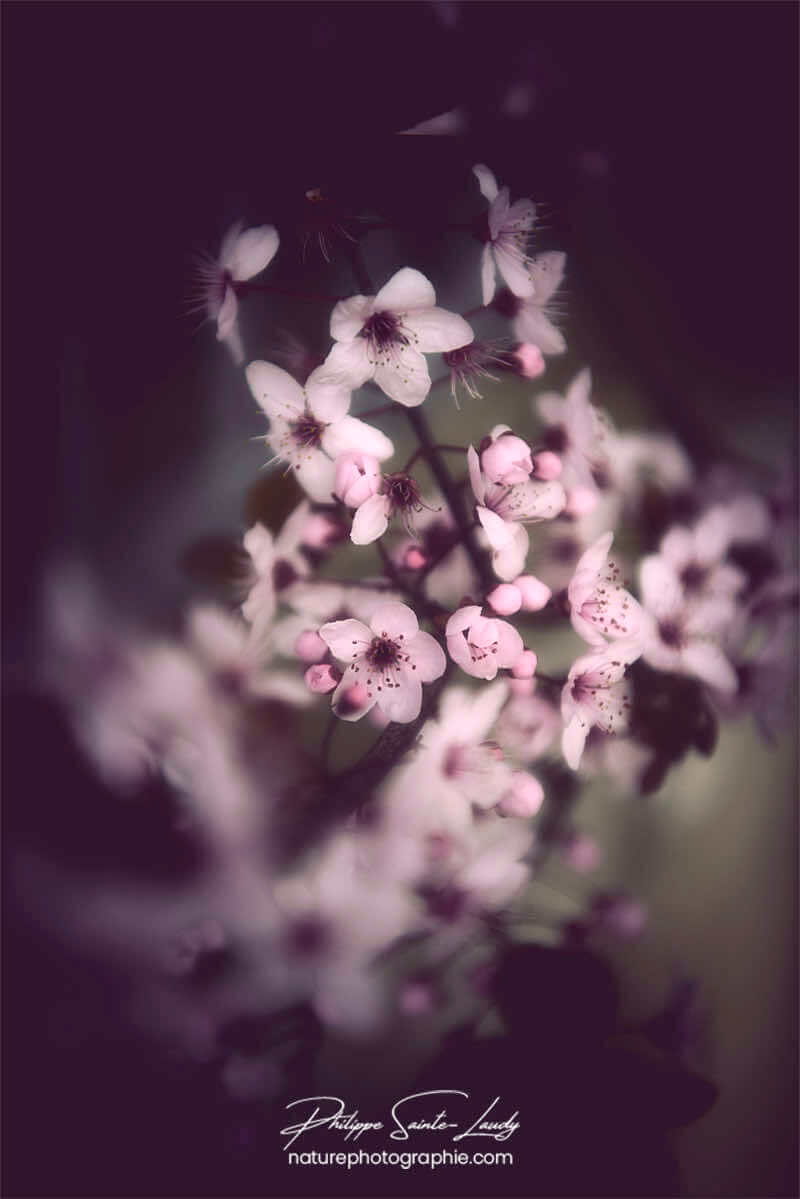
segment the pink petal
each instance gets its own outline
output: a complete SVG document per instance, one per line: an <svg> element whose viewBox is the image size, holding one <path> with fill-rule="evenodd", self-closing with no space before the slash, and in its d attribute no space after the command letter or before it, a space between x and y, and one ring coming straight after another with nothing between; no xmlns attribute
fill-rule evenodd
<svg viewBox="0 0 800 1199"><path fill-rule="evenodd" d="M247 366L245 373L249 387L256 401L269 418L277 417L287 420L295 419L305 411L305 396L302 388L288 373L276 365L262 361L254 361Z"/></svg>
<svg viewBox="0 0 800 1199"><path fill-rule="evenodd" d="M488 306L494 298L496 287L496 267L491 245L488 241L484 247L482 253L481 269L482 301L484 306Z"/></svg>
<svg viewBox="0 0 800 1199"><path fill-rule="evenodd" d="M262 226L247 230L236 238L226 255L225 267L236 281L245 281L260 273L269 263L277 252L279 244L279 235L274 226Z"/></svg>
<svg viewBox="0 0 800 1199"><path fill-rule="evenodd" d="M520 251L512 252L500 245L494 245L495 260L498 269L512 293L521 298L527 298L532 296L534 292L534 285L527 268L526 262Z"/></svg>
<svg viewBox="0 0 800 1199"><path fill-rule="evenodd" d="M322 447L329 456L334 459L349 451L358 451L370 455L379 461L384 461L394 454L394 445L385 434L371 425L354 417L347 415L327 426L322 434L321 441Z"/></svg>
<svg viewBox="0 0 800 1199"><path fill-rule="evenodd" d="M416 339L415 346L421 353L445 352L460 348L471 343L474 338L474 332L465 319L459 315L438 307L431 307L408 312L404 315L403 327L413 333Z"/></svg>
<svg viewBox="0 0 800 1199"><path fill-rule="evenodd" d="M381 605L377 608L370 622L373 634L378 636L385 635L392 639L401 638L409 640L417 636L419 629L417 618L412 609L401 603L392 602Z"/></svg>
<svg viewBox="0 0 800 1199"><path fill-rule="evenodd" d="M739 689L736 673L728 660L719 648L711 642L695 641L685 648L682 654L683 663L688 672L717 689L727 694L733 694Z"/></svg>
<svg viewBox="0 0 800 1199"><path fill-rule="evenodd" d="M472 169L478 181L481 193L490 204L495 200L498 194L498 186L493 172L486 166L482 164L476 164Z"/></svg>
<svg viewBox="0 0 800 1199"><path fill-rule="evenodd" d="M379 495L374 495L359 506L355 512L350 536L353 543L357 545L365 545L373 542L383 535L388 527L390 504L387 497Z"/></svg>
<svg viewBox="0 0 800 1199"><path fill-rule="evenodd" d="M417 668L415 672L421 682L425 683L434 681L442 675L446 668L446 657L442 648L434 637L424 632L420 632L405 646L411 658L411 664Z"/></svg>
<svg viewBox="0 0 800 1199"><path fill-rule="evenodd" d="M409 723L416 719L420 712L422 703L422 689L421 682L414 677L407 671L397 671L398 686L378 692L373 692L377 697L377 703L384 714L392 721L399 723Z"/></svg>
<svg viewBox="0 0 800 1199"><path fill-rule="evenodd" d="M349 411L352 388L345 376L333 371L324 364L312 371L306 383L306 392L309 409L318 420L329 423L340 419Z"/></svg>
<svg viewBox="0 0 800 1199"><path fill-rule="evenodd" d="M295 464L293 473L296 480L312 500L318 503L331 503L334 497L335 477L335 463L320 450L308 449L303 451L303 455Z"/></svg>
<svg viewBox="0 0 800 1199"><path fill-rule="evenodd" d="M433 307L436 302L435 291L429 280L420 271L406 267L398 271L380 290L375 298L375 311L389 310L398 313L404 313L414 309Z"/></svg>
<svg viewBox="0 0 800 1199"><path fill-rule="evenodd" d="M569 767L574 770L578 769L589 730L589 724L576 714L571 719L563 731L561 746L563 755Z"/></svg>
<svg viewBox="0 0 800 1199"><path fill-rule="evenodd" d="M365 339L356 338L349 342L336 342L328 354L323 366L327 373L340 379L349 387L356 389L372 377L374 368L368 359L367 343Z"/></svg>
<svg viewBox="0 0 800 1199"><path fill-rule="evenodd" d="M430 390L431 382L427 364L423 355L412 347L408 346L397 350L390 362L376 366L374 370L374 378L379 387L392 399L406 407L415 407L422 403Z"/></svg>
<svg viewBox="0 0 800 1199"><path fill-rule="evenodd" d="M481 614L481 608L477 605L468 605L457 610L449 619L446 626L445 633L446 637L450 637L460 633L469 628L472 624Z"/></svg>
<svg viewBox="0 0 800 1199"><path fill-rule="evenodd" d="M520 634L510 623L500 620L496 622L498 639L497 664L499 668L509 669L517 663L524 653L524 645Z"/></svg>
<svg viewBox="0 0 800 1199"><path fill-rule="evenodd" d="M530 264L529 268L534 284L536 301L539 306L545 304L560 285L563 280L566 261L566 255L559 251L552 251L537 255Z"/></svg>
<svg viewBox="0 0 800 1199"><path fill-rule="evenodd" d="M360 621L351 618L343 620L326 623L319 630L319 635L337 659L349 663L355 658L363 656L373 639L373 635L370 629Z"/></svg>
<svg viewBox="0 0 800 1199"><path fill-rule="evenodd" d="M333 309L330 322L330 335L334 340L342 342L349 342L356 338L374 310L374 298L361 295L356 295L345 300L338 302Z"/></svg>

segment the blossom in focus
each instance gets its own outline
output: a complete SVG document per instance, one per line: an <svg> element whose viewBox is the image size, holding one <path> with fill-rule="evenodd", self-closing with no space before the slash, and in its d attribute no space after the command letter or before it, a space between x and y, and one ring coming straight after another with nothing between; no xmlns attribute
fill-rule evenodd
<svg viewBox="0 0 800 1199"><path fill-rule="evenodd" d="M414 536L413 516L425 507L415 480L404 472L385 475L380 482L380 490L360 504L355 512L350 539L357 545L369 544L382 536L393 516L399 516L408 534Z"/></svg>
<svg viewBox="0 0 800 1199"><path fill-rule="evenodd" d="M561 708L564 730L562 736L562 752L567 763L573 769L578 769L587 736L594 726L607 733L624 732L627 728L631 703L631 685L624 677L627 666L641 656L641 647L635 642L618 642L583 656L575 661L569 671L567 681L562 691Z"/></svg>
<svg viewBox="0 0 800 1199"><path fill-rule="evenodd" d="M663 555L647 555L639 565L640 589L646 620L643 626L643 658L656 669L693 676L725 693L734 693L738 686L736 673L720 647L719 639L734 620L735 604L729 596L719 595L695 601L688 598L673 564Z"/></svg>
<svg viewBox="0 0 800 1199"><path fill-rule="evenodd" d="M336 459L334 494L348 507L357 508L367 500L376 494L379 489L381 480L380 466L376 458L358 451L350 451Z"/></svg>
<svg viewBox="0 0 800 1199"><path fill-rule="evenodd" d="M469 605L461 608L449 618L445 631L449 655L465 672L479 678L489 680L494 679L499 669L511 669L524 653L524 645L518 631L506 621L483 617L479 605Z"/></svg>
<svg viewBox="0 0 800 1199"><path fill-rule="evenodd" d="M470 445L467 456L471 485L477 503L476 512L493 552L493 567L497 576L505 582L512 581L522 573L529 546L529 539L524 524L553 518L563 509L566 497L561 483L556 480L541 482L531 480L509 486L492 483L482 472L477 452Z"/></svg>
<svg viewBox="0 0 800 1199"><path fill-rule="evenodd" d="M533 296L518 301L513 322L513 334L520 342L537 347L544 355L555 355L563 353L566 349L566 342L562 333L552 321L548 303L563 279L566 257L563 252L553 251L538 255L528 266L534 287Z"/></svg>
<svg viewBox="0 0 800 1199"><path fill-rule="evenodd" d="M247 366L246 375L253 396L270 421L270 429L265 439L275 453L275 459L287 462L293 470L297 480L312 500L322 503L331 502L335 484L335 459L348 451L359 451L383 462L395 452L392 443L382 432L348 414L350 394L340 377L333 374L323 366L313 371L304 389L284 370L268 362L256 361Z"/></svg>
<svg viewBox="0 0 800 1199"><path fill-rule="evenodd" d="M264 270L276 254L279 243L279 234L273 226L262 226L243 231L241 223L237 223L224 235L218 260L203 258L198 267L198 277L208 317L217 322L217 338L228 346L238 366L244 361L244 353L237 325L238 303L235 284L247 281Z"/></svg>
<svg viewBox="0 0 800 1199"><path fill-rule="evenodd" d="M527 255L527 245L535 218L535 207L530 199L517 200L512 206L509 202L510 195L508 187L499 189L494 175L484 164L472 167L483 195L489 202L488 219L488 239L483 251L482 266L482 293L484 306L490 304L495 294L497 271L515 296L526 298L534 295L534 283L529 270L530 260Z"/></svg>
<svg viewBox="0 0 800 1199"><path fill-rule="evenodd" d="M397 272L375 296L356 295L336 304L331 317L330 332L336 342L323 365L326 370L345 379L352 390L372 379L392 399L409 408L423 403L432 385L424 354L452 351L473 342L473 331L462 316L437 307L434 287L419 271L406 267Z"/></svg>
<svg viewBox="0 0 800 1199"><path fill-rule="evenodd" d="M422 700L422 683L432 682L443 674L446 667L445 654L435 638L420 630L415 613L403 603L388 603L378 608L368 626L357 619L335 621L321 626L319 633L337 659L346 665L342 679L332 699L334 713L348 720L359 719L376 704L390 720L400 723L412 722L420 713ZM341 711L339 700L353 687L361 687L366 696L355 711Z"/></svg>
<svg viewBox="0 0 800 1199"><path fill-rule="evenodd" d="M573 628L589 645L599 647L605 644L606 640L633 637L638 633L642 622L641 606L621 583L619 569L608 557L614 534L609 532L600 537L580 558L567 592L570 606L570 617Z"/></svg>
<svg viewBox="0 0 800 1199"><path fill-rule="evenodd" d="M490 444L483 449L480 456L481 470L492 483L508 486L526 481L533 471L534 467L530 446L521 438L515 435L507 425L498 425L489 432Z"/></svg>

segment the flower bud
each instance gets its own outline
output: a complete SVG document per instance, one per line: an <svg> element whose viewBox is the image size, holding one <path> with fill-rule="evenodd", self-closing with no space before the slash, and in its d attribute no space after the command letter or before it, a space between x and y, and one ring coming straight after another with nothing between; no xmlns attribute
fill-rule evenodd
<svg viewBox="0 0 800 1199"><path fill-rule="evenodd" d="M521 343L514 352L519 372L525 378L536 378L544 373L546 366L544 358L539 347L531 343Z"/></svg>
<svg viewBox="0 0 800 1199"><path fill-rule="evenodd" d="M518 679L530 679L534 676L537 665L537 655L533 651L526 649L512 668L512 675Z"/></svg>
<svg viewBox="0 0 800 1199"><path fill-rule="evenodd" d="M367 690L362 684L357 683L345 690L340 697L336 710L338 715L350 715L366 707L369 701Z"/></svg>
<svg viewBox="0 0 800 1199"><path fill-rule="evenodd" d="M381 482L381 474L378 460L372 456L358 451L349 451L339 456L336 461L334 491L337 497L349 507L356 508L378 492Z"/></svg>
<svg viewBox="0 0 800 1199"><path fill-rule="evenodd" d="M422 549L422 548L416 545L409 546L403 555L402 564L405 568L412 570L419 570L425 567L428 562L428 557Z"/></svg>
<svg viewBox="0 0 800 1199"><path fill-rule="evenodd" d="M514 584L504 583L497 586L487 597L487 601L494 611L501 615L511 615L519 611L522 605L522 594Z"/></svg>
<svg viewBox="0 0 800 1199"><path fill-rule="evenodd" d="M324 694L334 690L341 678L341 673L334 667L328 664L319 664L310 666L305 673L304 679L309 689L315 693Z"/></svg>
<svg viewBox="0 0 800 1199"><path fill-rule="evenodd" d="M520 678L512 677L507 681L512 695L527 697L534 694L536 687L536 683L534 678Z"/></svg>
<svg viewBox="0 0 800 1199"><path fill-rule="evenodd" d="M511 788L501 800L498 807L503 814L522 818L528 818L536 815L544 799L544 792L540 782L535 776L523 771L518 771L513 774Z"/></svg>
<svg viewBox="0 0 800 1199"><path fill-rule="evenodd" d="M335 542L342 539L345 531L340 523L324 513L314 513L308 519L302 536L302 544L311 548L322 549Z"/></svg>
<svg viewBox="0 0 800 1199"><path fill-rule="evenodd" d="M503 433L481 454L481 466L483 471L492 482L508 486L526 481L534 469L530 448L526 442L512 433Z"/></svg>
<svg viewBox="0 0 800 1199"><path fill-rule="evenodd" d="M526 611L538 611L545 607L551 598L552 592L542 581L531 575L524 575L518 577L514 582L515 587L519 590L522 596L522 608Z"/></svg>
<svg viewBox="0 0 800 1199"><path fill-rule="evenodd" d="M316 631L312 629L306 629L298 636L294 644L294 652L301 661L308 663L319 663L327 653L328 647Z"/></svg>
<svg viewBox="0 0 800 1199"><path fill-rule="evenodd" d="M549 481L558 478L562 471L562 463L560 457L551 451L545 450L535 455L534 460L534 473L536 478L545 481Z"/></svg>

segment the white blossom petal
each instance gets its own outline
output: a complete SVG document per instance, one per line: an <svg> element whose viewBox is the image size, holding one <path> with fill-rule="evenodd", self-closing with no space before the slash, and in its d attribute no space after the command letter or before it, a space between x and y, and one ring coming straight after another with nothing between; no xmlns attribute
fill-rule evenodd
<svg viewBox="0 0 800 1199"><path fill-rule="evenodd" d="M544 305L563 281L566 261L566 255L559 251L550 251L536 256L529 265L530 274L534 284L534 293L537 305Z"/></svg>
<svg viewBox="0 0 800 1199"><path fill-rule="evenodd" d="M419 715L422 703L422 683L412 676L407 667L397 671L397 686L390 689L385 688L376 694L379 708L390 720L399 723L410 723Z"/></svg>
<svg viewBox="0 0 800 1199"><path fill-rule="evenodd" d="M484 306L488 306L494 298L496 287L496 267L491 244L487 242L482 251L481 271L482 301Z"/></svg>
<svg viewBox="0 0 800 1199"><path fill-rule="evenodd" d="M736 673L730 663L721 650L713 642L697 640L687 645L681 654L684 667L698 678L725 693L732 694L738 690L738 682Z"/></svg>
<svg viewBox="0 0 800 1199"><path fill-rule="evenodd" d="M333 371L323 363L309 375L305 388L310 411L320 421L326 423L335 422L345 416L350 408L352 388L346 376Z"/></svg>
<svg viewBox="0 0 800 1199"><path fill-rule="evenodd" d="M406 313L410 310L433 307L436 302L435 291L429 280L420 271L406 267L395 273L380 290L375 298L375 311L389 310L396 313Z"/></svg>
<svg viewBox="0 0 800 1199"><path fill-rule="evenodd" d="M411 640L420 632L416 614L405 604L394 602L381 605L375 612L370 623L373 634L380 636L385 635L393 639L402 638Z"/></svg>
<svg viewBox="0 0 800 1199"><path fill-rule="evenodd" d="M527 298L534 295L534 284L527 267L527 262L519 251L513 252L501 245L494 245L494 251L495 259L498 269L512 293L520 298Z"/></svg>
<svg viewBox="0 0 800 1199"><path fill-rule="evenodd" d="M324 624L319 630L319 634L322 639L329 647L334 656L341 661L349 663L355 656L363 656L374 638L370 629L360 621L351 618Z"/></svg>
<svg viewBox="0 0 800 1199"><path fill-rule="evenodd" d="M562 735L561 747L563 755L569 767L574 770L578 769L589 730L589 723L575 713L566 726Z"/></svg>
<svg viewBox="0 0 800 1199"><path fill-rule="evenodd" d="M227 249L221 263L236 281L245 281L260 273L271 261L277 252L279 244L279 236L275 226L261 226L250 229L239 235Z"/></svg>
<svg viewBox="0 0 800 1199"><path fill-rule="evenodd" d="M245 372L248 384L255 400L270 419L278 417L288 420L296 419L305 409L305 395L302 387L283 369L273 364L263 361L254 361L248 365Z"/></svg>
<svg viewBox="0 0 800 1199"><path fill-rule="evenodd" d="M335 463L320 450L312 448L302 450L302 456L295 462L293 473L295 478L312 500L318 503L333 503L335 480Z"/></svg>
<svg viewBox="0 0 800 1199"><path fill-rule="evenodd" d="M377 494L364 501L355 511L350 535L353 543L357 545L365 545L373 542L383 535L388 527L390 504L388 497Z"/></svg>
<svg viewBox="0 0 800 1199"><path fill-rule="evenodd" d="M347 415L327 426L323 432L321 438L322 447L329 456L334 459L349 451L360 451L383 462L394 454L394 445L387 436L373 426L352 416Z"/></svg>
<svg viewBox="0 0 800 1199"><path fill-rule="evenodd" d="M327 374L337 377L354 390L360 387L373 376L374 368L368 357L368 345L366 339L357 337L351 341L335 342L322 365Z"/></svg>
<svg viewBox="0 0 800 1199"><path fill-rule="evenodd" d="M425 357L412 347L408 346L396 349L390 361L376 366L374 370L374 378L379 387L393 400L407 407L415 407L422 403L430 390L431 382Z"/></svg>
<svg viewBox="0 0 800 1199"><path fill-rule="evenodd" d="M416 335L416 349L423 353L451 351L471 343L474 338L474 332L465 319L456 313L435 306L428 308L415 310L404 314L403 326Z"/></svg>
<svg viewBox="0 0 800 1199"><path fill-rule="evenodd" d="M446 657L439 643L431 634L420 631L406 647L413 663L417 668L416 672L421 682L432 682L439 678L444 672L446 668Z"/></svg>
<svg viewBox="0 0 800 1199"><path fill-rule="evenodd" d="M357 295L338 302L333 309L330 322L330 335L335 341L349 342L357 336L374 311L374 297Z"/></svg>
<svg viewBox="0 0 800 1199"><path fill-rule="evenodd" d="M483 164L476 164L472 169L478 181L481 193L490 204L495 200L498 194L498 186L494 174L488 167Z"/></svg>

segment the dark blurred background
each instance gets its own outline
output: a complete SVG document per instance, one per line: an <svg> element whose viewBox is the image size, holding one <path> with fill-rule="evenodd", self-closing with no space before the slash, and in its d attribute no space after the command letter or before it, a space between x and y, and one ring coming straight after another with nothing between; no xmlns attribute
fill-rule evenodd
<svg viewBox="0 0 800 1199"><path fill-rule="evenodd" d="M700 466L727 452L748 453L770 473L796 441L797 289L797 7L762 3L629 4L425 3L341 4L5 4L3 14L4 270L3 602L7 685L19 693L33 658L42 563L68 549L92 560L123 607L150 620L172 621L189 588L176 563L182 540L202 531L236 533L242 525L241 493L257 472L263 451L245 440L262 431L247 390L207 328L185 313L193 250L214 249L231 222L277 223L283 238L273 280L290 282L300 267L294 224L306 189L322 185L359 208L436 226L440 201L455 177L469 196L471 164L485 160L516 195L533 195L547 211L540 247L566 249L570 268L567 331L571 366L591 360L597 381L648 396L649 419L683 436ZM782 1113L751 1157L741 1194L792 1194L796 1040L792 1041L793 940L780 931L785 1052L770 1071ZM53 963L19 953L21 923L11 903L6 980L18 978L14 1013L24 1010L26 989L40 992L33 1009L42 1019ZM27 1051L9 1085L6 1105L51 1068L48 1043L23 1024L6 1029ZM730 1123L697 1166L693 1186L733 1186L736 1147ZM457 137L394 137L401 129L457 108L463 132ZM15 1161L14 1193L56 1193L45 1164ZM14 747L27 752L41 732L35 715L15 712ZM796 884L784 860L780 898L788 922ZM45 1162L57 1117L51 1109L36 1132ZM84 1163L72 1161L62 1193L81 1193ZM331 277L319 256L307 266L314 283ZM244 326L261 353L265 330Z"/></svg>

